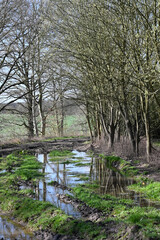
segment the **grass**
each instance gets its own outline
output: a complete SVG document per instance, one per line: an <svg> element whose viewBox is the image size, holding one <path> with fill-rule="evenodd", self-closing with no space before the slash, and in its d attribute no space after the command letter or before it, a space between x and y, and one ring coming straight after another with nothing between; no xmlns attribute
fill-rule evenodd
<svg viewBox="0 0 160 240"><path fill-rule="evenodd" d="M76 163L75 166L80 167L90 166L92 164L90 163Z"/></svg>
<svg viewBox="0 0 160 240"><path fill-rule="evenodd" d="M52 140L59 139L65 139L69 136L75 137L80 136L89 136L89 134L88 127L85 118L86 117L82 114L77 114L69 116L68 114L65 118L64 125L64 135L67 137L62 138L56 137L58 134L57 131L56 120L54 116L53 115L49 115L47 119L46 128L46 136L55 136L55 138L52 138ZM1 113L0 116L1 132L0 136L3 141L5 140L6 141L10 139L23 138L27 137L27 129L23 126L24 119L22 119L25 117L18 114Z"/></svg>
<svg viewBox="0 0 160 240"><path fill-rule="evenodd" d="M48 160L52 161L56 161L63 160L68 157L71 157L75 155L72 151L66 150L54 150L50 152L49 155L50 159Z"/></svg>
<svg viewBox="0 0 160 240"><path fill-rule="evenodd" d="M2 182L6 184L6 187L11 185L12 188L16 188L22 180L26 182L31 181L33 182L40 178L41 178L44 176L39 170L43 167L42 163L38 162L35 156L27 154L28 153L23 152L19 152L17 153L10 154L6 157L7 158L1 159L1 170L3 170L5 172L1 174L1 184Z"/></svg>
<svg viewBox="0 0 160 240"><path fill-rule="evenodd" d="M109 194L100 196L93 191L97 188L97 185L93 186L88 184L86 185L81 185L77 187L73 190L75 197L88 204L90 207L95 208L99 210L108 215L107 219L103 221L105 222L112 221L118 222L123 224L124 223L131 225L135 225L136 224L145 237L144 238L144 239L148 237L152 238L153 239L160 239L160 212L156 210L158 209L152 208L134 206L133 201L128 199L119 199L115 197L108 195Z"/></svg>
<svg viewBox="0 0 160 240"><path fill-rule="evenodd" d="M33 181L39 177L38 173L43 165L36 160L34 156L33 156L23 152L8 155L7 157L1 160L1 164L3 167L4 172L0 174L0 208L4 211L9 211L16 220L26 222L28 226L35 230L39 229L52 231L55 233L67 235L76 235L82 238L90 240L95 239L99 239L107 238L102 227L97 225L96 223L86 222L82 220L76 220L71 217L67 215L62 211L48 202L44 202L33 199L27 196L32 196L33 192L31 189L18 190L20 189L16 187L21 183L22 180L29 181Z"/></svg>
<svg viewBox="0 0 160 240"><path fill-rule="evenodd" d="M160 201L160 182L152 182L149 180L143 178L138 181L137 182L137 183L132 185L128 187L128 189L133 190L137 192L140 192L144 194L146 198L147 198L154 201Z"/></svg>
<svg viewBox="0 0 160 240"><path fill-rule="evenodd" d="M48 141L62 140L68 139L81 138L79 139L87 137L82 135L80 136L70 136L56 137L48 138L41 141L49 142Z"/></svg>
<svg viewBox="0 0 160 240"><path fill-rule="evenodd" d="M160 213L157 209L149 207L149 208L144 207L142 208L134 205L133 201L128 199L121 199L108 195L109 194L101 195L97 194L96 191L99 186L97 183L81 185L74 188L73 191L74 196L93 208L103 212L104 216L106 216L100 224L94 222L81 220L77 220L67 215L62 211L48 202L37 201L29 197L33 193L30 189L24 190L20 190L13 186L17 185L22 181L33 181L38 178L44 176L39 176L39 170L44 166L36 161L35 157L24 152L11 154L4 159L1 159L1 168L6 171L0 174L0 208L5 211L10 211L16 219L27 223L33 230L40 229L45 230L47 229L55 233L67 235L75 235L79 238L90 240L94 239L97 240L107 239L106 227L107 227L109 223L119 223L119 225L132 226L138 226L138 231L143 233L145 240L149 237L152 239L160 239ZM149 181L147 178L141 178L137 185L136 185L138 189L142 189L148 192L148 196L154 195L154 199L158 199L160 186L159 183ZM116 162L120 166L122 171L126 163L117 157L112 156L101 160L109 162L107 162L112 168ZM54 151L52 156L61 157L72 152ZM78 177L86 177L84 174Z"/></svg>
<svg viewBox="0 0 160 240"><path fill-rule="evenodd" d="M99 226L95 223L90 222L86 222L82 220L76 220L69 216L65 214L65 213L48 202L44 202L25 197L25 198L17 193L9 191L11 192L0 193L0 206L2 210L11 212L13 217L19 220L27 223L29 227L35 230L41 229L42 230L49 230L59 234L68 235L74 235L90 240L95 239L99 240L102 239L106 239L106 235L102 227Z"/></svg>
<svg viewBox="0 0 160 240"><path fill-rule="evenodd" d="M89 176L81 176L81 178L80 176L78 180L75 181L89 181L90 177L89 179Z"/></svg>
<svg viewBox="0 0 160 240"><path fill-rule="evenodd" d="M152 143L156 146L160 147L160 141L158 141L156 142Z"/></svg>

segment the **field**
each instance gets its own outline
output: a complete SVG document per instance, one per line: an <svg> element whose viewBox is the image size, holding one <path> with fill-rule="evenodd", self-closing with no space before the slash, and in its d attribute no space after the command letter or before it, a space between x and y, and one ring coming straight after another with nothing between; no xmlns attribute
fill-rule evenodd
<svg viewBox="0 0 160 240"><path fill-rule="evenodd" d="M0 114L0 141L8 140L13 139L23 138L27 137L27 130L23 124L24 120L21 115L15 114L8 114L4 113L6 114ZM65 117L64 126L64 136L74 136L89 135L88 129L86 121L85 116L81 114L76 114L74 115L68 115ZM56 121L54 116L50 115L47 120L46 135L46 137L51 137L58 136L57 129Z"/></svg>

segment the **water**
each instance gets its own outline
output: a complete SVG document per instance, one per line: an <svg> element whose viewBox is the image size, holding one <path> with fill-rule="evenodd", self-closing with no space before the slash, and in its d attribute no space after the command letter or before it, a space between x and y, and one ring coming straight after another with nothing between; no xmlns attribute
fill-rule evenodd
<svg viewBox="0 0 160 240"><path fill-rule="evenodd" d="M48 183L52 181L55 181L59 183L68 187L73 187L78 184L82 184L87 182L92 183L95 181L99 184L99 188L96 191L100 194L110 194L122 198L129 198L133 200L135 205L143 207L153 206L159 208L160 208L159 204L154 203L146 199L142 194L127 190L127 187L136 181L132 178L128 178L121 175L118 171L108 168L105 161L101 161L101 159L90 156L86 153L73 150L74 156L62 160L57 162L50 161L50 157L46 154L38 154L37 156L38 160L44 164L43 173L47 173L45 180L41 180L36 188L36 192L39 200L48 201L52 203L63 210L66 214L74 216L76 218L80 218L81 216L80 212L73 207L72 204L65 203L59 200L58 195L61 194L72 194L68 190L64 190L59 187L51 186ZM68 164L62 163L68 159L70 163ZM75 162L79 160L79 163Z"/></svg>
<svg viewBox="0 0 160 240"><path fill-rule="evenodd" d="M87 182L92 183L96 181L99 185L99 188L96 189L99 194L110 194L122 198L129 198L134 200L134 204L139 206L144 207L152 206L160 209L159 203L157 204L145 199L146 198L142 194L127 190L127 187L135 182L134 179L123 177L118 171L108 168L105 162L97 158L88 155L87 153L74 150L74 156L63 160L58 162L52 162L48 154L37 154L37 160L43 163L43 167L42 172L46 174L45 179L39 181L36 186L34 190L36 194L38 200L43 201L48 201L60 208L67 214L72 216L76 218L81 218L81 214L78 210L73 207L71 203L66 203L59 200L58 195L61 194L68 194L72 195L71 192L60 187L58 187L48 184L52 181L55 181L59 184L64 185L68 187L73 187L80 183L82 184ZM9 240L36 240L25 228L18 224L10 220L4 216L0 216L0 239ZM71 162L68 164L62 163L67 160Z"/></svg>
<svg viewBox="0 0 160 240"><path fill-rule="evenodd" d="M58 162L52 162L47 154L38 154L37 156L38 160L44 164L44 168L43 168L42 172L47 174L45 180L41 180L35 190L35 191L37 195L37 199L43 201L48 201L55 205L56 206L62 209L66 214L74 216L76 218L80 218L81 216L80 212L73 208L72 204L65 203L59 200L58 195L61 194L72 194L68 190L64 190L58 187L54 186L50 186L48 183L52 182L50 181L55 181L59 183L68 187L73 187L77 185L79 183L85 183L77 176L89 175L90 171L90 166L76 166L77 162L79 158L83 159L81 161L86 164L86 163L90 164L91 158L92 157L87 156L87 154L83 152L79 152L75 150L75 151L72 152L75 154L74 157L71 157ZM69 160L74 162L75 163L64 164L66 163L60 163L65 161L64 160Z"/></svg>
<svg viewBox="0 0 160 240"><path fill-rule="evenodd" d="M30 233L32 232L27 231L23 226L12 221L7 218L7 216L2 216L1 214L0 219L0 239L7 240L35 240L35 237Z"/></svg>

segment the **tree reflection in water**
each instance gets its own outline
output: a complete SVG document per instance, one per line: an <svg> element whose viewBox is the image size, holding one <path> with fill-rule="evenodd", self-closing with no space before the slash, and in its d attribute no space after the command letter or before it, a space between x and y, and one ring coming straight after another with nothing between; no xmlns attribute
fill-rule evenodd
<svg viewBox="0 0 160 240"><path fill-rule="evenodd" d="M22 226L11 221L10 221L7 219L3 217L0 217L0 239L4 239L15 240L15 239L20 240L33 240L36 238L32 236L31 233L27 232Z"/></svg>
<svg viewBox="0 0 160 240"><path fill-rule="evenodd" d="M97 158L95 158L95 162L94 167L91 164L90 175L92 180L96 180L100 186L99 191L99 193L104 194L112 194L116 196L119 196L120 193L122 193L126 192L126 187L134 183L134 180L130 178L127 178L121 174L119 172L116 168L112 168L109 166L107 164L105 160L103 162L101 159Z"/></svg>
<svg viewBox="0 0 160 240"><path fill-rule="evenodd" d="M81 215L71 204L67 204L59 200L57 195L62 194L72 194L64 188L47 184L52 181L55 181L59 184L64 185L68 187L73 187L80 183L84 184L83 183L87 182L82 178L88 177L91 184L95 181L99 184L98 193L103 194L111 194L117 197L126 198L130 198L134 200L135 204L140 205L147 206L151 204L150 202L144 199L142 195L129 191L127 191L127 187L135 182L135 180L124 176L115 168L111 166L104 160L90 156L82 152L74 151L75 155L74 158L71 157L66 160L69 160L69 164L62 163L65 161L51 162L47 154L40 154L37 156L39 161L43 163L43 172L47 176L37 184L35 191L37 195L37 199L44 201L48 201L65 211L68 215L72 215L79 218ZM79 160L77 159L81 158L81 166L75 164L75 160Z"/></svg>

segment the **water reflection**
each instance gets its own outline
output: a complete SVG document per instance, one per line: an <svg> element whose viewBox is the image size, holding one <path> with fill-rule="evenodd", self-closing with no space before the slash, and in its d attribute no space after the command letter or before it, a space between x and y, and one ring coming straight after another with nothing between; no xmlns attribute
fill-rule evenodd
<svg viewBox="0 0 160 240"><path fill-rule="evenodd" d="M119 171L115 169L108 167L106 161L101 161L101 159L97 159L99 158L95 159L95 173L96 171L95 180L100 184L99 193L104 194L109 193L107 194L112 194L116 196L119 196L120 193L122 193L126 192L126 187L134 183L136 181L132 180L134 179L128 178L119 173ZM94 169L93 170L94 172Z"/></svg>
<svg viewBox="0 0 160 240"><path fill-rule="evenodd" d="M49 185L48 183L55 180L58 184L63 185L70 187L73 187L80 183L83 184L87 178L90 183L96 182L95 181L99 184L98 193L103 194L111 194L117 197L125 198L129 198L133 199L136 205L145 206L153 206L153 204L147 200L140 194L135 193L132 191L127 191L127 187L135 182L132 178L128 178L120 174L119 171L112 167L108 166L108 164L100 159L88 155L84 152L73 151L74 157L67 158L65 160L69 160L69 164L64 164L64 159L61 161L56 162L52 162L47 154L38 154L37 157L39 161L43 163L43 171L46 175L45 179L41 180L36 187L37 199L50 202L63 210L66 214L71 215L77 218L81 218L81 215L71 204L65 203L59 200L58 195L61 194L71 194L69 191L59 187ZM81 165L80 165L75 162L81 159L80 161Z"/></svg>
<svg viewBox="0 0 160 240"><path fill-rule="evenodd" d="M67 172L68 168L65 166L68 164L62 164L58 162L53 163L49 160L49 156L46 154L38 154L37 156L39 161L43 163L43 167L42 172L46 174L46 177L38 183L35 190L37 197L38 200L44 201L48 201L55 205L56 206L62 209L66 214L71 215L77 218L80 218L81 216L80 212L79 212L70 204L65 203L59 200L58 195L61 194L70 194L69 190L65 190L55 186L49 185L49 182L54 181L58 182L60 184L67 186L72 185L72 183L69 172Z"/></svg>
<svg viewBox="0 0 160 240"><path fill-rule="evenodd" d="M27 232L22 226L11 221L10 221L3 216L1 216L0 219L0 239L9 240L35 240L35 236L34 238L31 233Z"/></svg>

